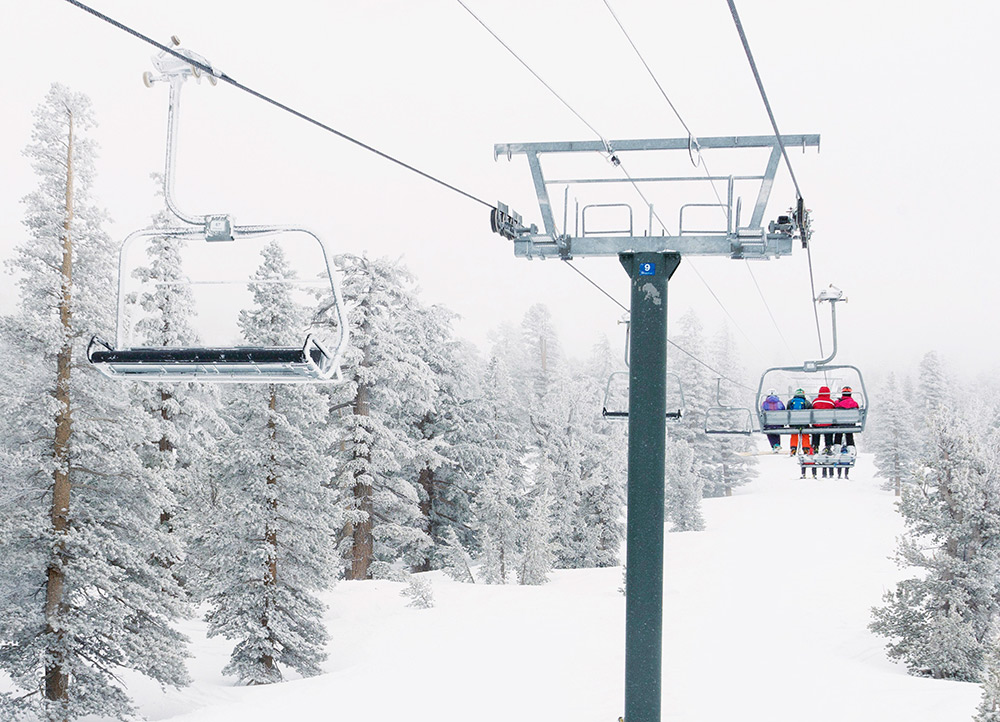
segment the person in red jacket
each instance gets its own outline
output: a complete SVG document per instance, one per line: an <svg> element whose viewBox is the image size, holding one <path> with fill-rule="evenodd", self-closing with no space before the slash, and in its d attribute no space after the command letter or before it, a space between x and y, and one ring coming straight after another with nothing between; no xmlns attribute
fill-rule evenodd
<svg viewBox="0 0 1000 722"><path fill-rule="evenodd" d="M817 410L822 409L831 409L835 408L835 403L831 398L831 393L829 387L821 386L817 398L812 401L812 408ZM823 454L830 454L834 443L834 434L826 434L814 433L812 436L812 444L815 449L819 448L821 435L825 444ZM816 424L816 426L827 426L830 424Z"/></svg>

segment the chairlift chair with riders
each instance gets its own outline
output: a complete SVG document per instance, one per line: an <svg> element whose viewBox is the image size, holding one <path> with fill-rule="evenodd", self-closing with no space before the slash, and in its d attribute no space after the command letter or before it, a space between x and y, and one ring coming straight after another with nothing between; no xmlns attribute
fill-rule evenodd
<svg viewBox="0 0 1000 722"><path fill-rule="evenodd" d="M836 302L846 301L841 290L831 286L820 293L817 300L831 303L833 335L833 351L827 358L816 361L807 361L800 366L771 367L762 374L758 388L756 407L758 411L760 430L769 434L820 434L859 433L864 430L870 404L862 373L856 366L830 363L837 354ZM859 408L768 410L762 408L762 402L766 395L765 389L782 387L782 380L792 376L800 382L805 378L815 378L811 392L822 386L830 387L832 377L840 380L852 389L851 395L858 402ZM852 382L844 382L844 378L850 378Z"/></svg>
<svg viewBox="0 0 1000 722"><path fill-rule="evenodd" d="M179 210L172 196L172 182L175 164L177 128L181 88L188 77L201 78L204 70L164 51L152 59L158 74L144 73L143 80L147 88L162 80L170 84L164 191L166 206L181 224L162 228L149 228L132 233L123 242L120 249L115 346L95 336L87 348L88 361L110 378L157 382L180 381L297 383L340 380L340 360L348 343L348 327L343 302L326 247L320 237L308 229L295 226L237 225L225 214L191 215ZM310 247L318 246L322 256L321 270L322 286L319 294L327 298L322 310L323 322L313 320L312 331L333 329L334 339L329 343L320 341L313 332L306 332L302 344L294 346L169 346L147 347L129 345L125 257L130 245L141 239L174 238L214 248L243 242L246 249L250 240L279 239L286 243L289 237L307 242ZM207 60L187 50L177 47L178 54L210 69L211 65ZM232 281L207 281L215 284L236 283ZM206 73L213 86L217 78ZM251 279L248 283L268 283ZM175 36L173 45L180 45Z"/></svg>

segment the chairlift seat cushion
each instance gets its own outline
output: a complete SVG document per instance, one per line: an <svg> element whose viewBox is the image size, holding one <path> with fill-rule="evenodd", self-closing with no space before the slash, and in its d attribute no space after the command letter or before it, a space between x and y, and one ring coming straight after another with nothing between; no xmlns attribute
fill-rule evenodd
<svg viewBox="0 0 1000 722"><path fill-rule="evenodd" d="M199 378L225 379L235 382L275 382L306 381L323 378L332 361L320 347L314 345L307 350L302 347L161 347L94 350L89 354L90 361L108 376L154 377L163 380L195 380Z"/></svg>

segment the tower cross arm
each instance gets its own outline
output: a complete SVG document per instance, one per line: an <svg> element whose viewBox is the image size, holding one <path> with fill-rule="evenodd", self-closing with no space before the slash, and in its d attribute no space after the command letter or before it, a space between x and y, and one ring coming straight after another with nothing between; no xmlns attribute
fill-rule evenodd
<svg viewBox="0 0 1000 722"><path fill-rule="evenodd" d="M495 156L534 153L606 152L609 148L616 152L667 150L688 150L693 141L700 149L713 148L767 148L777 146L777 137L773 135L761 135L759 136L726 136L700 137L695 140L689 137L668 139L634 139L610 140L606 144L601 140L516 143L499 143L494 146ZM820 147L820 134L781 135L781 140L786 148L803 147Z"/></svg>
<svg viewBox="0 0 1000 722"><path fill-rule="evenodd" d="M664 253L675 252L685 256L727 256L737 259L764 259L788 255L792 253L793 235L785 233L761 233L743 237L735 234L666 236L609 236L561 237L556 240L544 235L519 236L513 241L515 257L534 258L562 258L602 256L618 256L624 253Z"/></svg>

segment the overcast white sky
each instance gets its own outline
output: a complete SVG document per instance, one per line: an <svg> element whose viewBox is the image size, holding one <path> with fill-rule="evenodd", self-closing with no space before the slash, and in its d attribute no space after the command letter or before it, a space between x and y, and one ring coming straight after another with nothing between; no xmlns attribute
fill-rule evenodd
<svg viewBox="0 0 1000 722"><path fill-rule="evenodd" d="M782 133L821 133L821 152L791 153L799 184L815 219L813 258L818 288L835 282L851 300L839 308L841 361L875 372L909 364L933 348L963 372L991 372L998 368L994 287L1000 248L995 239L994 189L1000 158L1000 134L996 134L998 4L992 2L739 0L738 6ZM172 33L231 77L491 202L501 199L541 226L525 158L493 160L494 142L594 139L593 133L530 75L453 0L320 1L244 2L92 0L92 6L165 43ZM228 212L244 223L291 221L318 229L333 249L404 259L419 279L426 298L462 312L461 333L485 346L487 330L505 321L517 322L530 304L543 301L552 310L569 351L581 356L601 332L621 344L620 310L561 263L515 259L509 243L489 230L488 210L225 85L187 84L178 160L178 202L191 213ZM4 107L0 117L0 258L24 238L20 200L35 183L22 151L29 138L32 112L54 80L90 95L100 124L97 199L110 213L116 238L146 225L157 204L149 174L162 168L167 89L140 82L155 50L61 0L0 0ZM683 137L685 133L600 0L468 0L468 4L593 126L608 138ZM693 3L613 0L612 5L691 129L698 136L767 134L771 131L725 0ZM751 266L788 345L780 339L744 262L712 257L684 261L670 285L671 320L693 306L711 331L727 317L694 271L695 267L732 315L751 370L817 357L805 252L797 248L790 257ZM627 278L615 259L580 259L577 266L627 304ZM795 201L787 171L781 169L766 218L773 218ZM731 173L724 150L704 154L715 174ZM9 310L13 295L6 279L0 289L0 311Z"/></svg>

